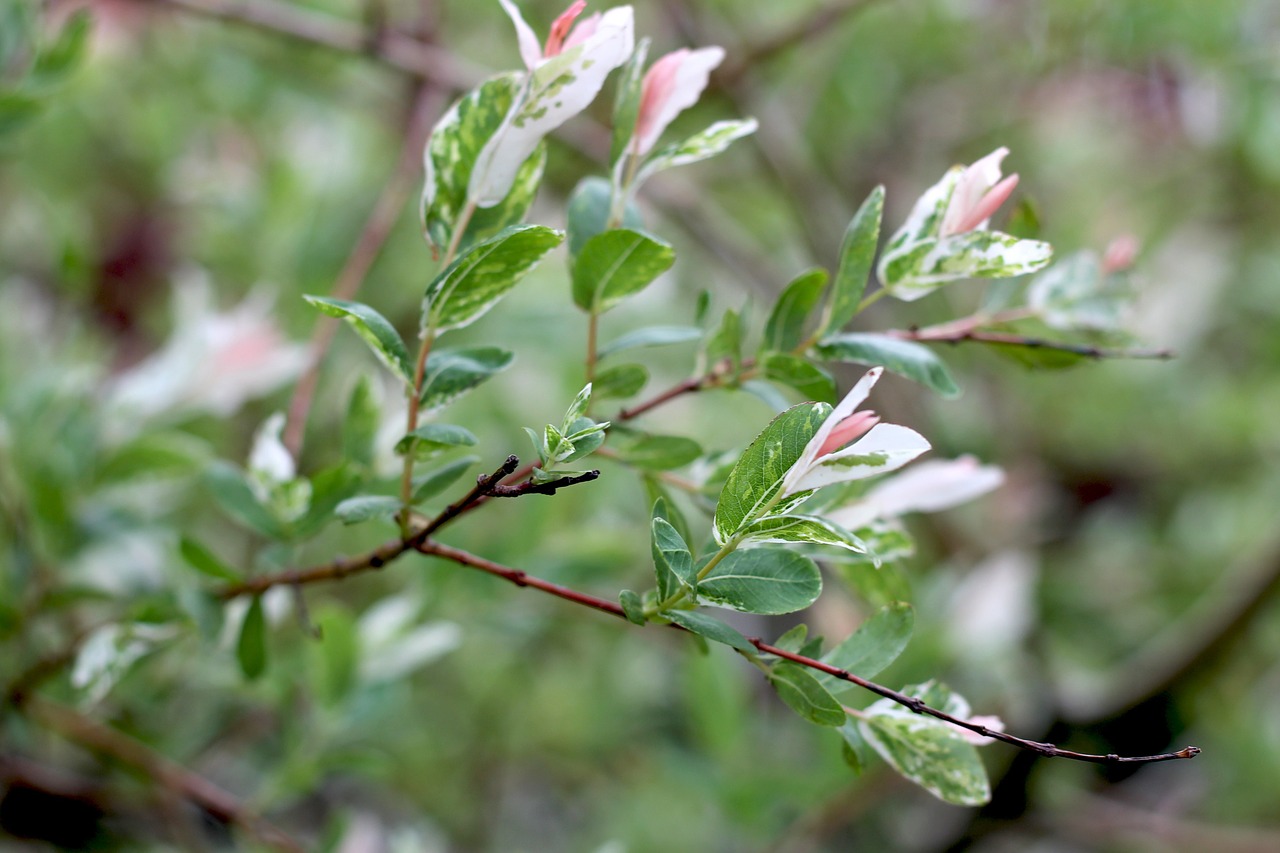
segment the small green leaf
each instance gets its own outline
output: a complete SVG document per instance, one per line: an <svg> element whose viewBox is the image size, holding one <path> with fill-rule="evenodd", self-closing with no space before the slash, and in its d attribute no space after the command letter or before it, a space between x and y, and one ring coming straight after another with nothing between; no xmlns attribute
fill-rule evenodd
<svg viewBox="0 0 1280 853"><path fill-rule="evenodd" d="M914 610L904 602L895 602L881 608L861 625L858 630L828 652L822 659L825 663L867 679L873 678L896 659L905 648L912 634L914 622ZM818 678L828 690L837 691L850 687L849 683L825 673L819 673Z"/></svg>
<svg viewBox="0 0 1280 853"><path fill-rule="evenodd" d="M858 730L856 722L848 719L838 730L842 737L842 756L848 766L858 775L862 773L866 766L870 756L870 748Z"/></svg>
<svg viewBox="0 0 1280 853"><path fill-rule="evenodd" d="M791 408L777 416L746 449L730 472L721 492L715 515L714 531L718 544L724 544L768 509L780 515L783 509L768 506L775 498L786 474L800 457L806 445L830 413L831 406L821 403L806 403Z"/></svg>
<svg viewBox="0 0 1280 853"><path fill-rule="evenodd" d="M770 352L764 354L761 359L764 375L769 379L795 389L810 400L821 402L834 403L837 397L837 388L834 378L826 371L804 358L786 353Z"/></svg>
<svg viewBox="0 0 1280 853"><path fill-rule="evenodd" d="M94 474L98 483L113 483L145 478L164 478L181 476L197 472L205 463L209 455L209 445L203 440L182 431L145 433L136 439L114 449Z"/></svg>
<svg viewBox="0 0 1280 853"><path fill-rule="evenodd" d="M460 446L473 446L478 442L473 433L463 427L445 424L424 424L400 439L395 446L395 452L402 456L411 455L418 460L426 459L445 450Z"/></svg>
<svg viewBox="0 0 1280 853"><path fill-rule="evenodd" d="M514 353L498 347L482 346L431 351L427 361L421 400L421 411L428 412L439 410L511 365L514 359Z"/></svg>
<svg viewBox="0 0 1280 853"><path fill-rule="evenodd" d="M634 396L647 384L650 374L644 366L636 364L623 364L608 368L597 373L593 382L593 393L597 399L624 399Z"/></svg>
<svg viewBox="0 0 1280 853"><path fill-rule="evenodd" d="M601 347L596 351L598 359L629 349L644 347L654 347L694 341L702 337L703 331L697 327L673 326L655 326L634 330Z"/></svg>
<svg viewBox="0 0 1280 853"><path fill-rule="evenodd" d="M808 629L806 625L801 623L786 632L775 641L773 645L784 650L795 653L799 653L801 648L806 644L808 633Z"/></svg>
<svg viewBox="0 0 1280 853"><path fill-rule="evenodd" d="M818 568L812 560L792 551L769 548L755 548L730 552L697 585L699 600L741 611L767 615L788 613L803 609L813 603L821 593L822 581Z"/></svg>
<svg viewBox="0 0 1280 853"><path fill-rule="evenodd" d="M531 270L540 262L546 253L560 244L564 237L563 232L537 225L521 225L508 227L495 236L476 244L436 277L427 288L424 298L424 327L432 329L437 333L470 325L494 306Z"/></svg>
<svg viewBox="0 0 1280 853"><path fill-rule="evenodd" d="M335 509L335 513L342 522L349 525L380 518L394 518L404 507L398 498L387 496L361 495L343 500Z"/></svg>
<svg viewBox="0 0 1280 853"><path fill-rule="evenodd" d="M622 590L619 600L627 619L635 624L643 626L647 621L641 596L632 590Z"/></svg>
<svg viewBox="0 0 1280 853"><path fill-rule="evenodd" d="M687 521L672 498L668 495L662 484L654 477L646 475L642 478L644 482L648 498L652 501L651 517L655 519L660 518L667 522L676 529L682 541L689 542L693 538Z"/></svg>
<svg viewBox="0 0 1280 853"><path fill-rule="evenodd" d="M589 382L580 390L566 411L562 421L562 431L569 437L574 430L571 425L584 416L589 406L592 394L592 383Z"/></svg>
<svg viewBox="0 0 1280 853"><path fill-rule="evenodd" d="M623 156L635 135L641 99L645 69L650 40L644 38L638 41L631 57L622 68L615 90L612 126L613 130L609 162L616 165Z"/></svg>
<svg viewBox="0 0 1280 853"><path fill-rule="evenodd" d="M865 333L846 333L826 338L820 342L816 350L821 357L827 360L858 363L871 366L882 365L889 371L923 384L946 398L959 396L960 390L944 364L926 345L884 335Z"/></svg>
<svg viewBox="0 0 1280 853"><path fill-rule="evenodd" d="M742 533L744 539L759 542L809 543L833 546L859 553L866 553L867 545L854 534L826 518L806 515L785 515L762 518L748 526Z"/></svg>
<svg viewBox="0 0 1280 853"><path fill-rule="evenodd" d="M832 290L830 316L823 330L839 330L857 314L875 257L880 231L885 191L883 186L877 186L863 203L849 224L844 237L834 286Z"/></svg>
<svg viewBox="0 0 1280 853"><path fill-rule="evenodd" d="M524 74L508 73L487 80L452 106L436 124L424 151L426 176L421 205L421 213L425 237L438 249L448 245L468 203L468 190L476 159L487 142L502 125L522 85ZM506 198L497 205L474 208L458 247L464 251L477 240L483 240L522 220L533 200L542 176L546 155L546 144L539 144L521 167Z"/></svg>
<svg viewBox="0 0 1280 853"><path fill-rule="evenodd" d="M605 432L609 426L608 422L595 422L588 418L579 417L569 425L570 433L563 438L571 447L571 451L566 455L555 457L557 462L571 462L582 458L593 452L601 446L605 439Z"/></svg>
<svg viewBox="0 0 1280 853"><path fill-rule="evenodd" d="M692 555L683 539L673 526L662 518L653 518L651 525L651 544L659 595L663 600L678 592L681 588L692 589L695 583Z"/></svg>
<svg viewBox="0 0 1280 853"><path fill-rule="evenodd" d="M629 296L641 291L672 266L675 258L674 250L670 245L637 230L617 228L599 233L586 242L577 256L572 268L572 291L575 304L586 311L602 314Z"/></svg>
<svg viewBox="0 0 1280 853"><path fill-rule="evenodd" d="M596 176L590 176L580 181L569 199L567 215L568 246L571 260L576 259L588 241L608 228L612 201L612 187L607 179ZM620 226L638 231L643 228L643 220L635 203L628 203Z"/></svg>
<svg viewBox="0 0 1280 853"><path fill-rule="evenodd" d="M294 523L292 531L294 538L300 539L313 535L333 519L338 504L355 493L365 481L364 473L348 462L342 462L337 465L320 471L311 478L312 494L305 514Z"/></svg>
<svg viewBox="0 0 1280 853"><path fill-rule="evenodd" d="M481 460L479 456L466 456L424 475L413 477L413 492L412 503L417 504L438 494L453 483L470 467Z"/></svg>
<svg viewBox="0 0 1280 853"><path fill-rule="evenodd" d="M316 614L314 622L319 631L317 646L319 654L319 691L326 703L333 704L347 697L355 683L360 661L359 637L352 615L343 607L336 604L328 604Z"/></svg>
<svg viewBox="0 0 1280 853"><path fill-rule="evenodd" d="M916 714L891 700L883 699L868 707L858 725L859 734L899 773L948 803L966 806L982 805L990 800L990 788L985 769L974 745L965 740L957 729L932 717ZM961 718L968 717L968 705L948 691L931 690L933 684L906 686L901 692L924 699L927 704Z"/></svg>
<svg viewBox="0 0 1280 853"><path fill-rule="evenodd" d="M717 155L726 150L733 141L755 132L758 125L754 118L736 120L719 121L678 143L660 150L652 155L639 170L634 182L637 187L655 173L674 167L695 163Z"/></svg>
<svg viewBox="0 0 1280 853"><path fill-rule="evenodd" d="M823 268L812 268L797 275L782 292L772 310L766 324L762 349L789 353L803 342L806 320L820 301L829 279L829 273Z"/></svg>
<svg viewBox="0 0 1280 853"><path fill-rule="evenodd" d="M408 384L413 382L413 366L404 343L399 334L389 322L373 308L358 302L308 295L304 295L304 299L323 313L347 321L381 361Z"/></svg>
<svg viewBox="0 0 1280 853"><path fill-rule="evenodd" d="M843 726L848 716L838 700L827 691L807 669L788 661L781 661L774 665L769 676L770 682L786 704L801 716L815 724L834 727Z"/></svg>
<svg viewBox="0 0 1280 853"><path fill-rule="evenodd" d="M206 575L225 581L236 582L243 579L241 574L226 564L204 546L195 540L183 536L180 541L180 554L188 565Z"/></svg>
<svg viewBox="0 0 1280 853"><path fill-rule="evenodd" d="M1038 342L1028 343L1007 343L987 344L986 346L998 354L1031 369L1059 370L1076 366L1089 359L1088 355L1079 352L1047 346Z"/></svg>
<svg viewBox="0 0 1280 853"><path fill-rule="evenodd" d="M271 513L258 499L239 470L223 462L215 462L206 470L205 483L215 502L230 515L254 531L270 539L282 538L284 532L279 523Z"/></svg>
<svg viewBox="0 0 1280 853"><path fill-rule="evenodd" d="M361 375L351 393L342 430L342 443L344 456L366 467L373 465L374 447L375 441L380 424L380 413L374 394L373 384L368 376Z"/></svg>
<svg viewBox="0 0 1280 853"><path fill-rule="evenodd" d="M832 561L831 565L835 570L836 576L857 596L873 606L885 606L896 601L909 600L912 596L910 580L900 566L893 564L885 564L877 569L871 561L850 562L840 561Z"/></svg>
<svg viewBox="0 0 1280 853"><path fill-rule="evenodd" d="M662 613L663 617L693 633L709 640L729 646L744 653L753 654L755 649L748 639L735 629L721 621L701 612L682 610L673 610Z"/></svg>
<svg viewBox="0 0 1280 853"><path fill-rule="evenodd" d="M237 643L237 657L242 673L247 680L255 680L265 672L267 659L265 618L263 612L261 596L254 596L246 612Z"/></svg>
<svg viewBox="0 0 1280 853"><path fill-rule="evenodd" d="M718 327L706 344L706 360L713 365L727 359L736 370L741 361L742 339L741 319L738 311L726 310Z"/></svg>
<svg viewBox="0 0 1280 853"><path fill-rule="evenodd" d="M649 470L670 470L682 467L696 460L702 453L702 447L694 440L677 436L640 434L618 445L617 450L620 459L627 464Z"/></svg>
<svg viewBox="0 0 1280 853"><path fill-rule="evenodd" d="M25 82L28 87L35 89L49 88L60 85L82 64L89 41L92 20L87 10L81 9L71 15L52 43L40 50Z"/></svg>

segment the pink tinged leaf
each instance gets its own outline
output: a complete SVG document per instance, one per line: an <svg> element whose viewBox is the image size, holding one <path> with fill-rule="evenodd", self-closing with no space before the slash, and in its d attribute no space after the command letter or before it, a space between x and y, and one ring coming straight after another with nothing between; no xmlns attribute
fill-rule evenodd
<svg viewBox="0 0 1280 853"><path fill-rule="evenodd" d="M985 202L986 198L1001 178L1001 162L1009 152L1007 148L1001 147L967 167L962 172L950 199L941 226L939 236L943 237L973 230L991 214L974 219L973 214ZM1005 199L1014 187L1010 186L1005 193Z"/></svg>
<svg viewBox="0 0 1280 853"><path fill-rule="evenodd" d="M866 433L880 421L879 417L871 410L854 413L837 425L828 436L824 444L819 448L818 453L819 458L840 449Z"/></svg>
<svg viewBox="0 0 1280 853"><path fill-rule="evenodd" d="M859 380L835 408L808 442L798 459L785 476L782 488L783 494L790 494L802 490L797 486L818 458L820 449L827 445L828 439L837 426L850 416L866 399L883 372L883 367L873 367Z"/></svg>
<svg viewBox="0 0 1280 853"><path fill-rule="evenodd" d="M1124 235L1111 241L1105 249L1102 261L1102 269L1105 274L1114 274L1128 270L1133 264L1142 245L1134 235Z"/></svg>
<svg viewBox="0 0 1280 853"><path fill-rule="evenodd" d="M542 51L535 33L523 18L518 8L509 0L498 0L511 19L515 27L521 56L527 68L531 70L543 59Z"/></svg>
<svg viewBox="0 0 1280 853"><path fill-rule="evenodd" d="M501 202L510 190L521 166L547 134L584 109L598 94L608 74L628 59L634 48L633 11L629 5L610 9L601 17L598 28L580 44L544 61L531 71L521 96L513 105L503 123L481 150L471 176L468 195L480 208L491 207Z"/></svg>
<svg viewBox="0 0 1280 853"><path fill-rule="evenodd" d="M1012 194L1019 181L1019 175L1015 173L996 184L969 213L967 217L959 222L957 233L966 233L976 230L985 229L990 216L996 212Z"/></svg>
<svg viewBox="0 0 1280 853"><path fill-rule="evenodd" d="M865 436L842 450L819 458L800 479L796 491L816 489L832 484L863 479L896 470L930 449L929 442L913 430L896 424L880 423L873 427Z"/></svg>
<svg viewBox="0 0 1280 853"><path fill-rule="evenodd" d="M831 520L850 529L856 529L878 519L894 518L910 512L933 512L959 505L997 488L1004 480L1003 470L995 466L982 466L975 457L966 456L951 460L933 460L921 463L871 488L860 501L827 513Z"/></svg>
<svg viewBox="0 0 1280 853"><path fill-rule="evenodd" d="M586 0L576 0L559 16L553 21L543 52L543 59L558 55L565 46L565 38L570 32L576 19L586 8Z"/></svg>
<svg viewBox="0 0 1280 853"><path fill-rule="evenodd" d="M600 13L595 13L579 21L569 34L562 46L562 52L569 50L578 45L583 43L598 30L602 17Z"/></svg>
<svg viewBox="0 0 1280 853"><path fill-rule="evenodd" d="M723 48L712 46L693 50L681 49L668 54L656 61L647 73L644 80L632 153L639 156L651 150L670 123L684 110L696 103L708 84L711 71L723 61L725 54Z"/></svg>

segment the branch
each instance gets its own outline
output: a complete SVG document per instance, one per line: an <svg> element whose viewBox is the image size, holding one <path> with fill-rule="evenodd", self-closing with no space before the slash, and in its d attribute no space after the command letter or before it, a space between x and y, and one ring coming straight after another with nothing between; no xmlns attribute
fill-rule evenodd
<svg viewBox="0 0 1280 853"><path fill-rule="evenodd" d="M139 771L163 788L176 793L198 804L216 818L239 827L261 843L288 853L302 853L302 845L264 819L255 814L234 796L212 782L172 761L134 738L82 715L70 708L41 698L28 697L22 707L33 720L94 752L110 757Z"/></svg>
<svg viewBox="0 0 1280 853"><path fill-rule="evenodd" d="M485 76L480 70L462 64L448 52L391 29L382 28L373 30L273 0L144 0L152 5L165 5L208 18L227 21L284 36L293 40L349 54L364 56L419 78L431 80L440 85L458 89L470 88Z"/></svg>
<svg viewBox="0 0 1280 853"><path fill-rule="evenodd" d="M1045 743L1024 739L958 718L925 704L922 700L870 681L816 659L797 654L769 644L758 638L751 638L750 642L761 652L783 658L853 684L904 706L916 713L928 715L976 733L1041 755L1099 764L1134 763L1148 763L1191 758L1202 752L1198 747L1190 746L1173 753L1144 756L1103 755L1076 752ZM521 570L508 567L458 549L430 540L425 540L414 547L421 553L446 559L501 577L521 587L531 587L571 602L597 610L622 619L627 618L621 606L615 602L536 578ZM684 631L682 627L673 623L669 627Z"/></svg>
<svg viewBox="0 0 1280 853"><path fill-rule="evenodd" d="M579 475L563 477L537 485L531 480L512 486L496 484L487 492L487 496L498 498L515 498L530 494L554 495L559 489L599 479L600 470L592 470Z"/></svg>
<svg viewBox="0 0 1280 853"><path fill-rule="evenodd" d="M470 506L489 494L518 466L520 460L512 454L492 474L478 476L476 485L466 494L408 537L394 539L360 556L352 558L341 557L319 565L264 575L221 588L214 595L223 601L249 594L259 594L273 587L283 585L300 585L331 580L338 580L354 574L380 569L406 552L414 549L442 527L467 510Z"/></svg>
<svg viewBox="0 0 1280 853"><path fill-rule="evenodd" d="M376 201L331 290L331 297L348 300L355 297L388 238L410 194L413 179L421 167L422 149L429 131L432 117L440 111L443 99L439 87L424 83L418 90L404 143L395 167ZM310 363L295 387L289 406L282 442L296 459L304 437L307 416L313 401L324 356L328 351L340 322L337 318L322 315L315 326L310 345Z"/></svg>
<svg viewBox="0 0 1280 853"><path fill-rule="evenodd" d="M941 343L958 344L964 342L973 342L996 346L1016 346L1065 352L1092 359L1126 358L1135 359L1155 359L1166 360L1174 357L1173 351L1167 349L1153 350L1120 350L1027 337L1014 334L968 330L940 334L920 329L886 330L885 335L901 339L927 343Z"/></svg>

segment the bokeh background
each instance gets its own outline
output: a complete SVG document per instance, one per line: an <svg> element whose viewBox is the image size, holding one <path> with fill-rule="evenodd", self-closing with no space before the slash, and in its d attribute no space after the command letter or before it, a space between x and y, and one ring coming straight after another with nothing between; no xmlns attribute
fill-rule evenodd
<svg viewBox="0 0 1280 853"><path fill-rule="evenodd" d="M834 264L845 223L873 185L887 185L886 228L949 166L1009 145L1006 170L1021 173L1020 214L1063 254L1131 234L1141 241L1132 332L1148 347L1174 349L1176 359L1090 362L1062 371L1032 370L971 344L942 350L965 393L950 402L892 376L877 389L876 408L930 437L942 456L970 452L1007 470L1003 489L961 510L911 521L922 548L901 572L917 610L917 637L881 682L898 685L938 675L1016 733L1097 752L1150 753L1197 744L1199 759L1125 769L1040 759L998 744L984 749L995 798L981 810L945 806L878 765L856 777L841 761L837 739L796 719L749 667L723 649L704 657L681 637L643 631L462 569L416 558L374 575L307 591L310 620L363 638L360 677L340 679L283 596L272 629L267 677L244 684L229 646L184 636L151 655L85 708L232 790L324 850L820 851L825 850L1280 850L1280 525L1280 6L1263 0L801 0L637 3L638 26L658 51L720 43L729 55L707 96L677 127L754 114L761 130L720 158L655 179L641 199L651 228L678 246L675 273L605 325L605 339L648 322L687 322L703 288L720 308L752 304L760 323L774 294L803 267ZM13 673L121 599L140 612L176 580L174 528L195 531L233 556L249 546L183 473L113 490L91 475L97 391L168 339L174 283L205 280L221 310L265 293L287 338L304 342L316 318L299 295L329 292L380 195L397 217L360 294L408 331L435 266L416 225L417 172L397 166L405 139L433 120L464 85L520 62L509 22L496 3L389 0L233 4L219 0L99 0L86 63L28 107L0 99L0 339L6 533L0 668ZM633 476L606 461L598 484L474 513L445 538L497 560L606 596L647 583L646 494ZM7 797L0 806L0 849L46 849L16 837L41 786L85 795L85 849L218 849L234 842L132 776L6 714L0 733ZM450 414L481 437L486 460L530 452L520 427L555 421L580 384L584 328L557 257L458 341L502 341L520 361ZM726 449L747 442L771 412L750 396L716 390L650 415L652 427ZM312 471L337 459L342 408L357 376L376 372L360 342L343 331L326 362L300 465ZM530 220L562 228L565 200L580 176L599 171L608 99L553 140L547 180ZM256 425L288 402L287 387L229 413L189 413L171 426L197 457L243 460ZM915 304L878 303L857 321L863 329L924 325L969 312L982 296L978 285L958 284ZM386 530L331 527L292 557L307 563L381 542ZM805 620L834 637L868 613L866 598L837 588ZM17 607L40 570L70 590L41 615ZM689 374L689 349L647 355L656 390ZM26 7L49 33L79 4L49 3ZM521 6L540 32L560 9L551 1ZM39 571L22 560L21 531L38 531ZM70 703L86 700L63 676L46 688ZM790 622L749 626L775 636Z"/></svg>

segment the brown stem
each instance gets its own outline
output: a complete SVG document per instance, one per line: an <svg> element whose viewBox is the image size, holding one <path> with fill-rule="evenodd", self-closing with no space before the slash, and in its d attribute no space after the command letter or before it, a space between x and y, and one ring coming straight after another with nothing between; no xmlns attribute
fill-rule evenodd
<svg viewBox="0 0 1280 853"><path fill-rule="evenodd" d="M304 849L301 844L267 821L254 813L234 796L212 782L156 752L138 740L89 718L68 707L37 697L27 697L22 707L31 719L92 751L109 757L133 768L148 777L161 788L179 795L198 804L216 818L239 827L259 842L278 850L299 853Z"/></svg>
<svg viewBox="0 0 1280 853"><path fill-rule="evenodd" d="M376 201L331 290L331 297L348 300L355 297L389 236L410 194L413 179L420 167L423 145L433 116L440 111L443 100L439 89L430 83L419 88L403 146L396 166ZM316 323L310 344L310 364L296 386L289 405L283 443L293 456L297 457L302 444L308 413L313 401L323 359L331 344L339 324L336 318L324 316Z"/></svg>
<svg viewBox="0 0 1280 853"><path fill-rule="evenodd" d="M1102 764L1127 763L1148 763L1191 758L1201 753L1199 748L1190 746L1173 753L1143 756L1102 755L1076 752L1045 743L1024 739L958 718L925 704L922 700L870 681L816 659L797 654L769 644L758 638L751 638L750 642L761 652L788 660L853 684L904 706L916 713L928 715L976 733L1041 755ZM536 578L521 570L505 566L456 548L426 539L415 546L420 553L441 557L503 578L521 587L531 587L571 602L626 619L626 615L621 606L615 602ZM669 627L685 630L672 623Z"/></svg>

